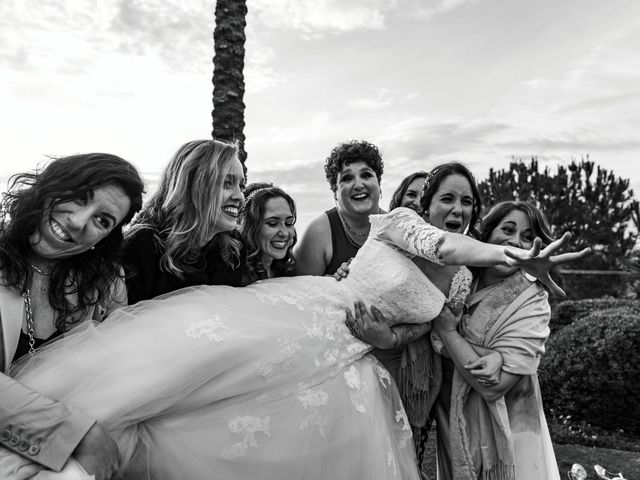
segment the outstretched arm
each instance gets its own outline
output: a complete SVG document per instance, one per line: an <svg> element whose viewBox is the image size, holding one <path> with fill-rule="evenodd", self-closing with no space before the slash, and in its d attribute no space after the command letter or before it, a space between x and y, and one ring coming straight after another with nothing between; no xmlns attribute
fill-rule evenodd
<svg viewBox="0 0 640 480"><path fill-rule="evenodd" d="M549 276L549 271L555 266L584 257L590 253L590 249L557 255L553 255L570 240L570 234L566 233L558 240L541 250L541 242L538 238L531 249L527 250L484 243L465 235L443 231L428 224L414 212L405 208L398 208L386 216L383 226L379 227L377 235L379 239L395 245L410 253L423 257L433 262L448 265L461 265L482 267L499 265L520 267L546 285L552 292L562 296L564 293L560 288Z"/></svg>

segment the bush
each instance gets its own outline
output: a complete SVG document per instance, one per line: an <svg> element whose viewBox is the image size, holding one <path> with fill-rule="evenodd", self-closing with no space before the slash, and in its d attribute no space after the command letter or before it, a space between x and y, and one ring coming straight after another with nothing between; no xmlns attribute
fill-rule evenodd
<svg viewBox="0 0 640 480"><path fill-rule="evenodd" d="M550 328L552 333L588 315L593 311L598 311L614 309L619 307L640 308L637 300L624 300L613 298L598 298L600 299L572 300L564 301L559 303L552 308L550 323Z"/></svg>
<svg viewBox="0 0 640 480"><path fill-rule="evenodd" d="M545 408L556 415L569 416L575 421L581 421L613 431L620 430L633 435L640 435L640 411L638 407L640 395L640 320L640 301L601 300L586 300L563 306L555 312L556 325L567 323L573 315L573 322L556 331L547 342L546 349L539 371L540 382Z"/></svg>

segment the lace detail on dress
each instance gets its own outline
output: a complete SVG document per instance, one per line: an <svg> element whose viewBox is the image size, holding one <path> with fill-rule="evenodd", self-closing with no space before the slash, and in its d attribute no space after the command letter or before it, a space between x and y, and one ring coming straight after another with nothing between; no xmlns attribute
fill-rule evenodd
<svg viewBox="0 0 640 480"><path fill-rule="evenodd" d="M461 267L455 274L451 282L448 298L446 303L455 313L459 313L462 309L467 298L470 292L472 280L472 274L469 269L465 267Z"/></svg>
<svg viewBox="0 0 640 480"><path fill-rule="evenodd" d="M353 364L343 374L347 385L350 389L349 396L352 404L357 411L364 414L367 411L366 398L364 394L367 386L363 383L358 370Z"/></svg>
<svg viewBox="0 0 640 480"><path fill-rule="evenodd" d="M374 215L370 216L372 236L386 242L394 237L395 232L401 233L402 242L398 242L396 238L392 243L411 254L420 256L434 263L443 264L438 252L439 247L443 240L443 231L427 223L414 211L404 207L400 207L385 215Z"/></svg>
<svg viewBox="0 0 640 480"><path fill-rule="evenodd" d="M215 315L212 317L201 321L190 323L185 329L185 336L198 339L204 336L208 337L209 341L221 342L225 339L219 333L220 330L228 330L228 326L222 321L219 315Z"/></svg>
<svg viewBox="0 0 640 480"><path fill-rule="evenodd" d="M284 371L289 370L295 367L298 360L297 355L301 348L301 346L295 343L291 343L286 341L280 341L284 343L283 347L278 351L278 355L276 359L272 361L259 364L256 371L267 381L271 381L276 372L276 369L279 368Z"/></svg>
<svg viewBox="0 0 640 480"><path fill-rule="evenodd" d="M321 437L326 439L326 430L328 422L326 416L322 414L320 408L328 405L329 397L327 393L319 389L315 388L313 389L309 389L298 394L297 397L300 401L304 409L308 411L308 415L304 417L300 425L300 429L304 430L310 427L318 427Z"/></svg>
<svg viewBox="0 0 640 480"><path fill-rule="evenodd" d="M448 297L445 303L456 315L461 313L466 300L470 292L472 281L472 274L469 269L465 267L461 267L454 275L451 282ZM433 350L440 355L444 348L444 344L440 336L437 332L433 331L431 333L431 341Z"/></svg>
<svg viewBox="0 0 640 480"><path fill-rule="evenodd" d="M223 458L234 459L245 455L250 447L259 447L256 438L256 433L262 433L268 437L271 437L270 426L270 417L268 416L263 418L246 415L232 418L229 422L228 427L231 432L243 436L242 440L233 444L231 448L225 449L222 453Z"/></svg>
<svg viewBox="0 0 640 480"><path fill-rule="evenodd" d="M391 376L388 370L381 365L376 363L374 367L378 377L380 383L386 390L391 384Z"/></svg>

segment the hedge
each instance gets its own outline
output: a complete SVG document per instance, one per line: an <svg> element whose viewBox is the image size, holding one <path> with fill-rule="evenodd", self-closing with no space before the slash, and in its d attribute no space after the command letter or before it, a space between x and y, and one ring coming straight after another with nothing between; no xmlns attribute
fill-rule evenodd
<svg viewBox="0 0 640 480"><path fill-rule="evenodd" d="M611 430L621 430L633 434L640 434L640 301L607 299L564 302L562 307L558 306L551 322L556 326L546 345L546 352L538 370L545 409L566 416Z"/></svg>

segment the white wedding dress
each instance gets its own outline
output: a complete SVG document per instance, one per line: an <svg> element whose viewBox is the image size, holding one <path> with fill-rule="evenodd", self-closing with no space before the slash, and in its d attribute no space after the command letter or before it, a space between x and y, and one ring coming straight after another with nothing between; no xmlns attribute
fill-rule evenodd
<svg viewBox="0 0 640 480"><path fill-rule="evenodd" d="M435 262L442 232L426 223L409 209L398 209L389 214L373 216L371 234L351 264L349 278L339 282L330 277L301 277L270 279L244 288L217 286L191 287L114 312L105 322L74 332L45 348L23 365L18 365L16 378L40 393L70 404L98 421L118 442L124 462L123 477L134 479L296 479L333 479L356 480L419 479L409 424L390 374L368 353L371 347L352 337L344 324L345 312L357 299L376 306L389 317L404 323L426 322L438 315L446 299L410 259L416 254ZM462 268L452 282L449 299L462 300L469 289L470 273ZM42 472L38 478L72 479L76 467L71 463L62 473Z"/></svg>

